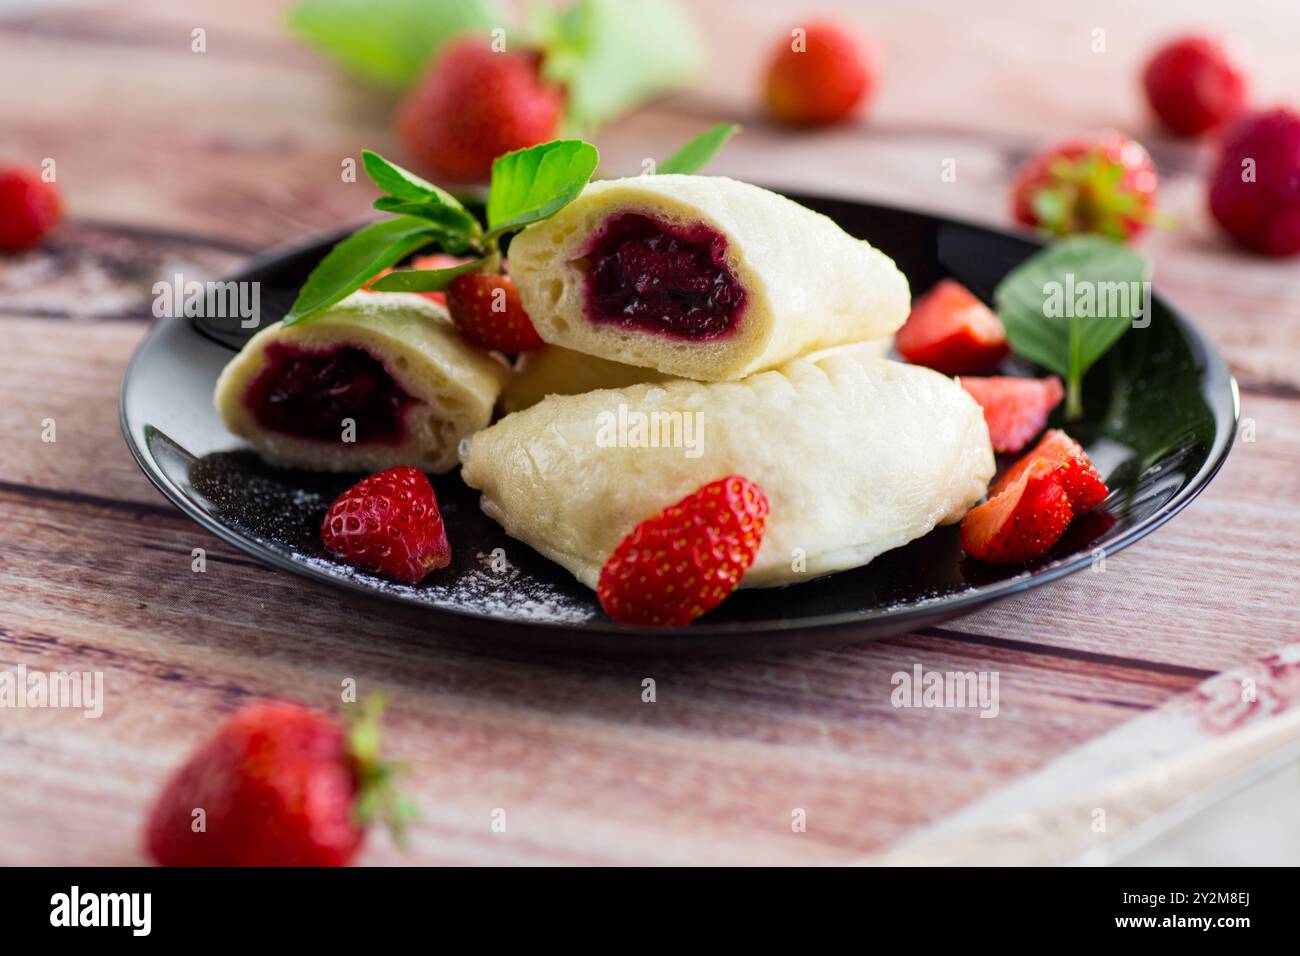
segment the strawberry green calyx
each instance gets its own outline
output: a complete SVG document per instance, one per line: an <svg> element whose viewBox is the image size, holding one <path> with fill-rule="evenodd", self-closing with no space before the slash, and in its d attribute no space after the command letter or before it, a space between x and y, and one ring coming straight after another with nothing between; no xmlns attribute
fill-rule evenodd
<svg viewBox="0 0 1300 956"><path fill-rule="evenodd" d="M359 827L366 827L378 820L386 826L395 842L400 845L404 842L405 828L417 815L415 806L396 789L395 780L402 770L401 765L383 759L381 755L379 725L386 703L383 695L372 695L347 715L347 751L353 763L357 789L353 813Z"/></svg>
<svg viewBox="0 0 1300 956"><path fill-rule="evenodd" d="M1052 182L1034 192L1032 203L1041 228L1058 235L1086 232L1122 239L1128 237L1134 223L1146 224L1151 218L1151 209L1143 204L1143 194L1125 185L1125 169L1109 159L1099 148L1078 159L1057 158L1048 166Z"/></svg>

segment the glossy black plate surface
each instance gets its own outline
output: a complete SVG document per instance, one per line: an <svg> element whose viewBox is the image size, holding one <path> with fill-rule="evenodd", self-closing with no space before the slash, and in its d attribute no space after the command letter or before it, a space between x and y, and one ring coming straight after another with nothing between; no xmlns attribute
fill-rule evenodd
<svg viewBox="0 0 1300 956"><path fill-rule="evenodd" d="M271 564L328 585L418 607L438 630L594 649L750 651L857 641L922 627L1082 569L1139 539L1173 516L1207 485L1229 452L1238 413L1236 387L1221 357L1186 318L1157 294L1149 328L1130 330L1089 374L1085 383L1086 418L1069 426L1105 476L1112 493L1099 511L1076 521L1049 560L1029 569L995 568L963 557L954 527L942 528L857 570L783 588L739 591L719 609L684 630L637 632L606 620L593 595L561 568L509 537L479 511L476 495L454 473L433 479L453 547L454 564L417 587L396 585L333 562L318 544L319 523L332 498L356 479L268 467L225 431L210 400L217 375L248 331L183 318L159 320L137 351L123 381L120 415L128 444L145 474L184 512L225 541ZM894 257L917 295L946 275L955 278L988 302L1001 276L1038 247L1030 240L938 217L863 203L794 196ZM338 237L332 237L260 258L232 279L261 282L261 319L266 324L280 319L307 273ZM505 570L493 570L495 549L507 559Z"/></svg>

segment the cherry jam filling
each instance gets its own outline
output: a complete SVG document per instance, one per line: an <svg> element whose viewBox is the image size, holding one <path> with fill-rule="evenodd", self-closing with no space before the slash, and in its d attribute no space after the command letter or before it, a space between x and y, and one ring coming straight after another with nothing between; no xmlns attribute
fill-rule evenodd
<svg viewBox="0 0 1300 956"><path fill-rule="evenodd" d="M404 411L414 400L399 386L381 362L359 347L342 346L316 351L281 342L269 344L265 353L266 363L251 384L245 399L259 424L264 428L304 438L339 441L343 433L345 418L354 420L357 443L401 443L405 436Z"/></svg>
<svg viewBox="0 0 1300 956"><path fill-rule="evenodd" d="M726 237L702 224L687 226L672 225L641 214L625 213L608 220L592 242L586 255L587 315L591 321L649 330L677 337L695 340L718 338L734 329L745 301L745 292L724 260Z"/></svg>

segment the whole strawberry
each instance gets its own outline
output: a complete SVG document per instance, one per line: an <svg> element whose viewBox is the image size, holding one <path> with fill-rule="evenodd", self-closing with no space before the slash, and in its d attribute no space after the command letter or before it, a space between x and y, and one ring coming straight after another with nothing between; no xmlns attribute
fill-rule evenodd
<svg viewBox="0 0 1300 956"><path fill-rule="evenodd" d="M1155 215L1158 176L1151 158L1142 144L1110 130L1093 138L1065 141L1033 157L1017 174L1013 187L1013 215L1017 221L1055 234L1094 233L1125 241L1141 233Z"/></svg>
<svg viewBox="0 0 1300 956"><path fill-rule="evenodd" d="M518 290L512 280L506 275L489 273L470 273L453 279L447 290L447 305L452 318L464 338L480 347L514 353L540 348L544 343L522 306Z"/></svg>
<svg viewBox="0 0 1300 956"><path fill-rule="evenodd" d="M761 487L744 477L733 475L709 483L639 525L618 545L603 567L596 592L606 613L618 623L654 626L683 626L722 603L735 589L753 561L761 545L769 503Z"/></svg>
<svg viewBox="0 0 1300 956"><path fill-rule="evenodd" d="M555 137L561 117L564 99L560 90L544 83L539 74L540 57L533 52L493 51L486 39L466 38L450 43L401 106L398 116L398 133L407 152L431 176L442 181L475 182L487 180L494 158L505 153L544 142Z"/></svg>
<svg viewBox="0 0 1300 956"><path fill-rule="evenodd" d="M328 714L292 703L268 702L249 705L227 719L169 780L147 818L146 847L152 859L164 866L342 866L350 862L363 844L368 817L383 808L395 825L407 811L392 790L392 769L379 761L377 725L381 703L374 701L364 705L362 716L349 731Z"/></svg>
<svg viewBox="0 0 1300 956"><path fill-rule="evenodd" d="M810 126L830 124L846 119L871 97L876 81L877 68L870 52L843 27L829 22L814 22L803 28L792 29L778 43L767 68L765 94L768 110L778 121L797 126Z"/></svg>
<svg viewBox="0 0 1300 956"><path fill-rule="evenodd" d="M1243 117L1227 131L1211 179L1209 202L1212 213L1224 230L1249 249L1273 256L1289 256L1300 253L1300 115L1284 108Z"/></svg>
<svg viewBox="0 0 1300 956"><path fill-rule="evenodd" d="M1247 85L1243 70L1220 43L1203 36L1188 36L1176 39L1161 47L1147 64L1143 74L1143 84L1150 105L1165 127L1175 134L1194 137L1224 124L1238 115L1246 103Z"/></svg>
<svg viewBox="0 0 1300 956"><path fill-rule="evenodd" d="M450 548L434 492L426 476L416 468L399 465L363 479L339 496L330 507L322 524L321 537L323 545L334 556L358 568L402 582L416 584L434 569L446 567L450 562Z"/></svg>
<svg viewBox="0 0 1300 956"><path fill-rule="evenodd" d="M0 251L13 252L23 251L38 245L62 217L62 204L56 187L51 183L44 181L37 171L19 167L0 168Z"/></svg>

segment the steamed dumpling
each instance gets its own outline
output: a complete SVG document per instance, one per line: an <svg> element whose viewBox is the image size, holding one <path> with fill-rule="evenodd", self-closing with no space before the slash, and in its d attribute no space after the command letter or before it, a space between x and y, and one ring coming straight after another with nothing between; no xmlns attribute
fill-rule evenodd
<svg viewBox="0 0 1300 956"><path fill-rule="evenodd" d="M921 536L939 524L957 521L983 496L995 467L981 408L956 382L931 370L876 358L871 348L849 346L732 383L705 384L681 380L549 398L474 435L462 451L464 481L482 493L483 510L516 537L571 571L583 583L594 588L606 558L637 524L710 481L732 473L746 476L764 488L771 506L763 545L741 586L775 586L865 564L879 554Z"/></svg>
<svg viewBox="0 0 1300 956"><path fill-rule="evenodd" d="M829 218L758 186L719 177L660 175L594 182L559 213L522 231L509 249L510 269L525 308L542 338L547 342L623 364L647 367L669 375L708 381L734 380L825 347L885 337L896 331L907 317L911 300L906 279L886 255L846 233Z"/></svg>
<svg viewBox="0 0 1300 956"><path fill-rule="evenodd" d="M357 292L317 317L285 329L279 322L256 334L221 372L213 400L229 431L244 438L267 459L280 464L324 471L372 471L407 464L435 474L455 468L460 441L489 423L498 394L510 373L505 364L460 338L443 307L419 295Z"/></svg>

